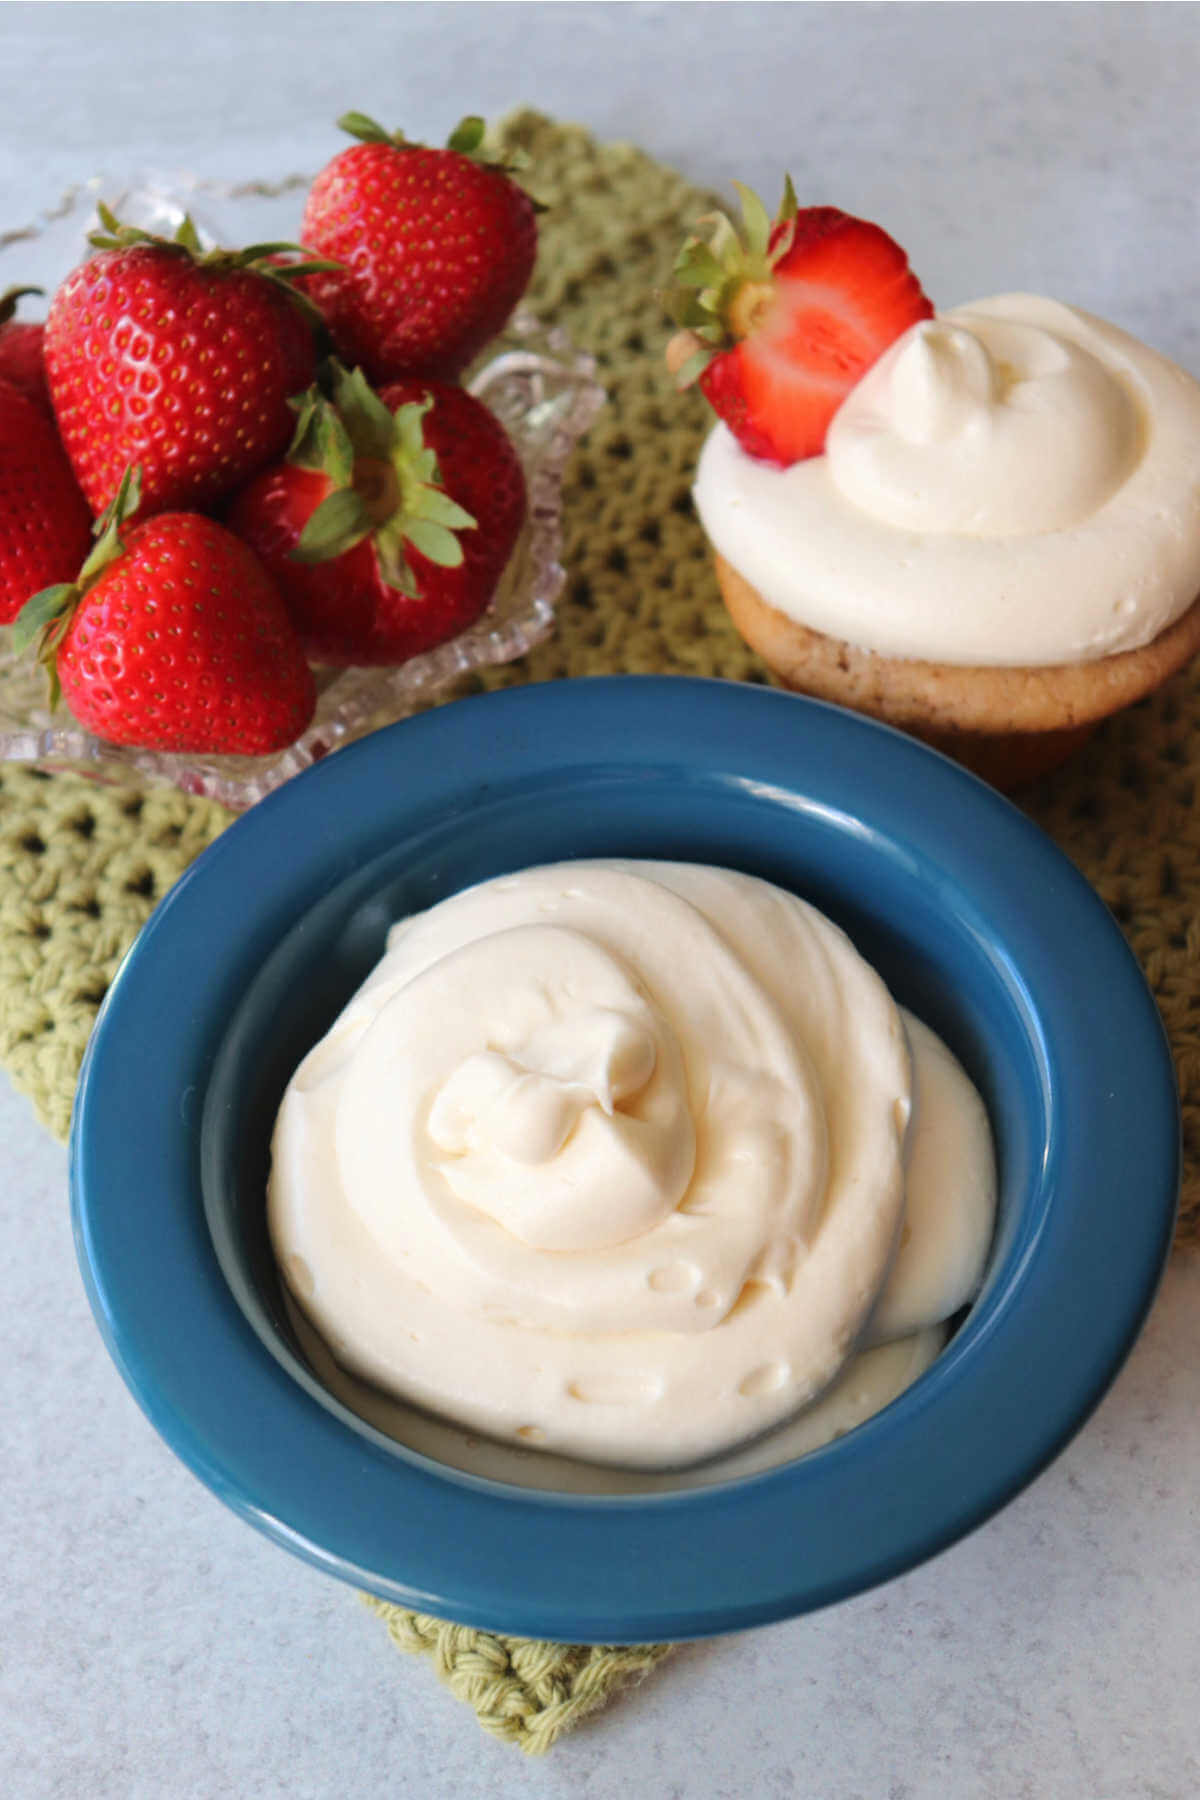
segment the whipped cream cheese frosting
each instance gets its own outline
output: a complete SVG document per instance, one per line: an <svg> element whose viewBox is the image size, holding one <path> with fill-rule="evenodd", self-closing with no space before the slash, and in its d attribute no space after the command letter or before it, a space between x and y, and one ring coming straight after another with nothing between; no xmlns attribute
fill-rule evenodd
<svg viewBox="0 0 1200 1800"><path fill-rule="evenodd" d="M1200 382L1128 334L1076 308L1032 295L1014 294L976 301L910 328L849 393L828 429L825 454L782 469L748 456L720 424L702 451L694 494L710 542L768 603L807 627L887 656L966 665L1011 666L1075 663L1146 645L1200 596Z"/></svg>
<svg viewBox="0 0 1200 1800"><path fill-rule="evenodd" d="M272 1241L291 1295L343 1369L391 1394L502 1440L634 1469L682 1466L738 1445L797 1413L829 1388L856 1348L904 1340L892 1356L873 1354L827 1412L826 1438L886 1402L937 1353L941 1326L975 1293L991 1236L995 1178L986 1114L966 1075L932 1032L904 1014L841 930L804 902L758 879L697 865L593 861L534 869L481 884L393 927L384 958L292 1078L276 1122L267 1208Z"/></svg>

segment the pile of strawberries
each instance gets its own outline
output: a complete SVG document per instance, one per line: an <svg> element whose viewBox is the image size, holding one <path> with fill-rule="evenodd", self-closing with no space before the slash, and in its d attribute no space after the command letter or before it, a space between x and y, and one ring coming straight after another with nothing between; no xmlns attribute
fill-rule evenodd
<svg viewBox="0 0 1200 1800"><path fill-rule="evenodd" d="M506 321L531 276L537 245L535 206L504 168L484 157L482 120L465 119L443 149L410 144L356 113L338 122L359 141L335 156L311 186L297 246L272 244L205 253L187 220L171 243L122 225L103 208L91 254L54 293L44 326L13 317L20 289L0 299L0 625L11 625L14 645L38 654L79 722L105 741L167 752L263 754L291 744L311 720L316 698L311 665L396 664L462 631L486 608L512 551L527 509L522 469L501 424L457 379Z"/></svg>

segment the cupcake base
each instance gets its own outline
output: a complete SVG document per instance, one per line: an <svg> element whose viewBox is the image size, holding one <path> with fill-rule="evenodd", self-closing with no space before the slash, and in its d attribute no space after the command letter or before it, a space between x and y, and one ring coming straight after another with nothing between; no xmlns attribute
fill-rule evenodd
<svg viewBox="0 0 1200 1800"><path fill-rule="evenodd" d="M1200 596L1175 623L1145 647L1077 664L1018 667L965 666L885 657L809 629L772 606L718 554L713 556L725 605L739 633L787 688L867 714L904 730L956 759L999 788L1014 789L1055 767L1082 744L1101 720L1151 693L1200 651Z"/></svg>

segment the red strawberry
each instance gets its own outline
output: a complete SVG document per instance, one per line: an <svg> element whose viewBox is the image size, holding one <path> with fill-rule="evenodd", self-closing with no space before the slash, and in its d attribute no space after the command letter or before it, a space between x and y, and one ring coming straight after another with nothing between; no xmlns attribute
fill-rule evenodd
<svg viewBox="0 0 1200 1800"><path fill-rule="evenodd" d="M526 516L522 467L501 424L485 406L457 385L412 378L373 393L359 370L350 375L336 366L335 407L313 392L301 412L292 458L257 477L235 500L227 521L253 548L274 577L309 657L325 664L397 664L460 633L486 610Z"/></svg>
<svg viewBox="0 0 1200 1800"><path fill-rule="evenodd" d="M674 317L697 338L696 352L682 370L682 384L696 380L716 411L749 454L782 465L823 453L827 428L846 395L889 345L912 325L933 315L933 308L909 267L905 252L877 226L830 207L798 208L789 179L777 219L771 224L758 198L741 186L744 240L728 220L716 214L708 241L694 236L685 243L675 267Z"/></svg>
<svg viewBox="0 0 1200 1800"><path fill-rule="evenodd" d="M73 476L55 427L35 403L6 382L0 380L0 624L11 624L29 597L48 584L72 580L91 542L91 514Z"/></svg>
<svg viewBox="0 0 1200 1800"><path fill-rule="evenodd" d="M98 541L74 584L48 588L28 603L13 634L18 648L39 637L39 656L51 667L53 698L59 684L78 722L105 741L164 752L262 754L290 745L310 721L315 707L314 681L273 583L246 545L215 522L198 514L165 512L154 515L121 535L122 524L138 510L138 478L127 474L112 505L97 526Z"/></svg>
<svg viewBox="0 0 1200 1800"><path fill-rule="evenodd" d="M314 354L309 306L288 288L287 271L265 260L276 245L204 255L189 220L171 243L122 226L102 207L104 230L91 238L101 251L79 266L55 292L46 325L45 356L50 391L63 440L85 494L96 512L108 505L128 464L138 462L143 469L142 498L145 510L204 506L218 499L285 448L294 424L287 397L306 388L313 378Z"/></svg>
<svg viewBox="0 0 1200 1800"><path fill-rule="evenodd" d="M528 283L537 251L535 206L502 168L478 158L485 127L479 118L464 119L444 149L408 144L400 133L390 135L366 116L351 112L338 123L363 141L337 154L315 180L305 208L301 236L317 252L346 266L338 272L321 274L304 283L327 320L340 356L346 363L360 365L375 385L412 373L453 379L503 326Z"/></svg>
<svg viewBox="0 0 1200 1800"><path fill-rule="evenodd" d="M42 289L13 287L0 296L0 377L31 399L50 418L53 413L46 385L43 358L43 324L15 320L16 303L25 295L41 293Z"/></svg>

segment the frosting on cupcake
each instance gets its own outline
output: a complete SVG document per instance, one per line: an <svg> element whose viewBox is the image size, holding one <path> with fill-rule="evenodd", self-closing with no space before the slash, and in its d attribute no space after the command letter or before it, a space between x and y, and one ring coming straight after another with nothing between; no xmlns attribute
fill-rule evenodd
<svg viewBox="0 0 1200 1800"><path fill-rule="evenodd" d="M722 424L713 431L700 458L695 501L712 544L770 605L810 628L887 656L966 665L1012 666L1082 662L1146 645L1177 619L1200 594L1200 382L1113 325L1053 300L1010 294L956 309L906 331L847 396L830 426L824 454L781 469L746 455Z"/></svg>

